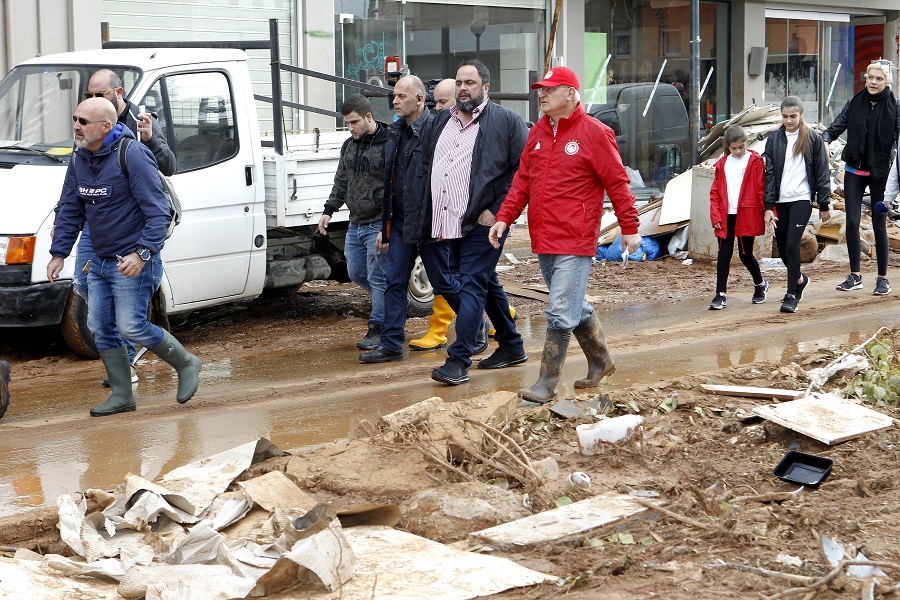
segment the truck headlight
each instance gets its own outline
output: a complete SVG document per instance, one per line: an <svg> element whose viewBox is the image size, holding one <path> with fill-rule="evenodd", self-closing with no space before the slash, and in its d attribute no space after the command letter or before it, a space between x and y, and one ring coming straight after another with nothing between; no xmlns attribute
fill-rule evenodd
<svg viewBox="0 0 900 600"><path fill-rule="evenodd" d="M0 236L0 263L11 264L29 264L33 263L36 240L36 236Z"/></svg>

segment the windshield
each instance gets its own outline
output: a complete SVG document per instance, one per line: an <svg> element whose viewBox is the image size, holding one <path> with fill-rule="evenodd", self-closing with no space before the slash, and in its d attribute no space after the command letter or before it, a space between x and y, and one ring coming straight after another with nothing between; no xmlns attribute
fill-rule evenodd
<svg viewBox="0 0 900 600"><path fill-rule="evenodd" d="M0 84L0 146L15 146L34 147L54 153L67 154L72 150L73 141L72 116L77 105L82 99L92 73L105 66L99 65L31 65L15 67ZM140 77L140 71L133 68L114 67L122 77L126 98Z"/></svg>

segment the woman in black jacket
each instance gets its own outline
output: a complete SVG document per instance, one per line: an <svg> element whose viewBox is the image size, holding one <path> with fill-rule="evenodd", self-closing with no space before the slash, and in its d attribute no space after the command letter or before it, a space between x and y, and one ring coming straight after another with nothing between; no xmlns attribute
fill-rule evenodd
<svg viewBox="0 0 900 600"><path fill-rule="evenodd" d="M875 237L878 274L874 291L875 296L888 294L891 290L887 277L889 245L886 229L887 210L880 212L876 205L882 202L891 163L893 148L900 132L900 109L890 87L892 81L891 62L877 59L868 66L866 74L866 86L847 103L833 123L823 134L826 145L847 130L847 143L841 156L845 164L844 194L846 217L846 236L851 272L844 281L837 285L837 290L846 291L861 289L859 228L861 215L862 198L865 188L869 188L872 209L872 221Z"/></svg>

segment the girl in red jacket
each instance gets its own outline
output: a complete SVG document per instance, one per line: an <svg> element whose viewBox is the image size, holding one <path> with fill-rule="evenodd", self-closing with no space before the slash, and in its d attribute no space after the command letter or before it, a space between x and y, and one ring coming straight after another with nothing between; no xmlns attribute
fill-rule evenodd
<svg viewBox="0 0 900 600"><path fill-rule="evenodd" d="M716 293L709 306L709 310L720 310L726 307L727 282L736 237L738 242L739 258L752 276L754 283L752 303L759 304L765 301L769 283L762 276L758 262L753 254L755 236L764 234L764 163L758 153L747 149L747 133L738 125L731 125L725 132L724 137L727 153L715 163L715 173L710 195L710 213L712 225L719 240Z"/></svg>

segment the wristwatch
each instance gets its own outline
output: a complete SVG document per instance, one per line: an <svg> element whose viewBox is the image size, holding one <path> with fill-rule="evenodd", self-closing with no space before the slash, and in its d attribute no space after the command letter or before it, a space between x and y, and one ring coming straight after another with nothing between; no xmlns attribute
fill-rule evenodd
<svg viewBox="0 0 900 600"><path fill-rule="evenodd" d="M150 259L152 254L150 250L145 248L138 248L134 251L138 254L142 261L146 262Z"/></svg>

